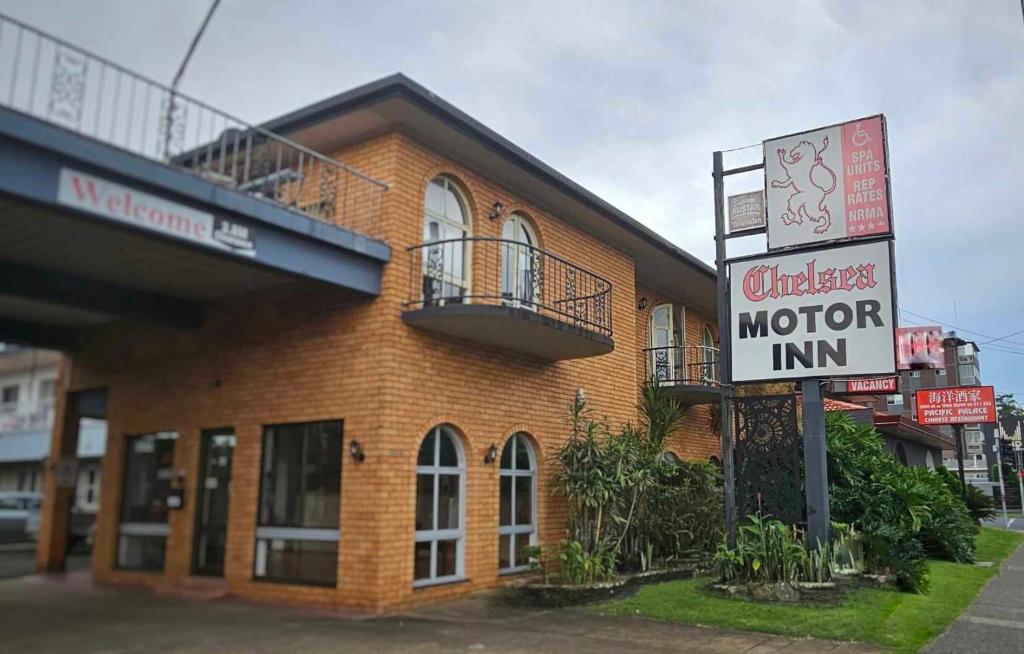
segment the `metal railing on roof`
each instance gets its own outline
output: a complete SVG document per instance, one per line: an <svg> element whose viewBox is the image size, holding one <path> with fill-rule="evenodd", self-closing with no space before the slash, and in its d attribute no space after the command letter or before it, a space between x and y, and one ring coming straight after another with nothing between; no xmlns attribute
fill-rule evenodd
<svg viewBox="0 0 1024 654"><path fill-rule="evenodd" d="M381 199L387 185L338 161L264 129L245 122L113 62L0 13L0 105L32 115L75 132L305 214L320 221L334 224L373 238L380 238Z"/></svg>

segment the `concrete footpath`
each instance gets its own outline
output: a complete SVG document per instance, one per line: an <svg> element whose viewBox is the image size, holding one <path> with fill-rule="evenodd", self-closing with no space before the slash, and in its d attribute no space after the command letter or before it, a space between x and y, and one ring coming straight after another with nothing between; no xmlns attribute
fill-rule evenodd
<svg viewBox="0 0 1024 654"><path fill-rule="evenodd" d="M6 654L164 652L259 653L282 652L366 654L385 653L496 652L506 654L601 654L642 653L661 654L688 652L767 654L808 652L857 653L878 651L863 645L686 626L621 616L605 617L582 609L550 610L511 607L486 597L458 601L400 616L365 618L322 612L253 605L229 600L202 602L159 596L147 591L117 590L93 586L84 572L62 576L28 576L0 581L0 650Z"/></svg>
<svg viewBox="0 0 1024 654"><path fill-rule="evenodd" d="M973 652L989 654L1018 654L1024 651L1024 545L1002 563L1001 573L990 580L967 610L925 651L934 654Z"/></svg>

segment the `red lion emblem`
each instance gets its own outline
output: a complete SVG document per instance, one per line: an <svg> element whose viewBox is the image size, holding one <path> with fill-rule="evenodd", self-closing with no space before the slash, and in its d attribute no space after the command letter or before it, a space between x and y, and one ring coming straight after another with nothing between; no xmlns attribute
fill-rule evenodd
<svg viewBox="0 0 1024 654"><path fill-rule="evenodd" d="M793 190L787 201L787 211L782 214L783 224L803 224L804 218L817 224L813 231L817 234L824 234L831 227L831 216L824 199L836 189L837 179L835 172L824 163L822 156L830 142L826 135L819 150L811 141L802 140L787 152L783 147L777 150L778 160L788 176L785 180L771 180L771 188L789 188ZM832 178L827 189L825 185L818 183L826 172Z"/></svg>

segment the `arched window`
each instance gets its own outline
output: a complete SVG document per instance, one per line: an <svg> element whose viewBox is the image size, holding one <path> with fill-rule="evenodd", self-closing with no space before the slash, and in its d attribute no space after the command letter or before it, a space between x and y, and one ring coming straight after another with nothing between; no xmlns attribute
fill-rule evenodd
<svg viewBox="0 0 1024 654"><path fill-rule="evenodd" d="M709 326L705 324L702 329L701 343L702 379L703 383L708 384L717 383L717 353L713 334Z"/></svg>
<svg viewBox="0 0 1024 654"><path fill-rule="evenodd" d="M419 450L417 462L416 521L414 552L414 585L418 586L460 579L464 574L464 513L465 467L461 441L449 426L436 426L426 435Z"/></svg>
<svg viewBox="0 0 1024 654"><path fill-rule="evenodd" d="M926 450L925 459L925 465L929 470L933 470L936 468L935 459L933 455L932 450L928 449L930 450Z"/></svg>
<svg viewBox="0 0 1024 654"><path fill-rule="evenodd" d="M905 466L909 465L908 460L905 449L902 443L898 443L896 446L895 451L896 458Z"/></svg>
<svg viewBox="0 0 1024 654"><path fill-rule="evenodd" d="M540 291L537 274L537 263L534 249L537 244L536 238L526 218L520 214L514 213L505 222L502 229L502 296L508 304L532 308L539 297Z"/></svg>
<svg viewBox="0 0 1024 654"><path fill-rule="evenodd" d="M508 440L502 451L499 474L500 482L499 519L499 572L515 572L528 569L529 559L524 550L536 542L536 461L533 449L527 437L521 433L516 433Z"/></svg>
<svg viewBox="0 0 1024 654"><path fill-rule="evenodd" d="M427 188L425 199L424 237L425 249L423 263L423 292L425 305L452 303L460 303L468 287L467 260L467 239L469 235L469 215L466 202L454 182L442 176L431 181Z"/></svg>
<svg viewBox="0 0 1024 654"><path fill-rule="evenodd" d="M649 351L651 376L663 384L671 384L682 378L681 363L680 335L676 331L672 304L662 304L654 307L650 317L649 332L650 336Z"/></svg>

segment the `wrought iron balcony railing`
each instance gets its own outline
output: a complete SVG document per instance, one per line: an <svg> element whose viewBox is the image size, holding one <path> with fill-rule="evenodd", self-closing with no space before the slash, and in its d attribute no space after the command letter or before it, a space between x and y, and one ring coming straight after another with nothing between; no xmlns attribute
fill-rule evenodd
<svg viewBox="0 0 1024 654"><path fill-rule="evenodd" d="M121 66L0 13L0 104L118 147L327 222L378 239L381 197L387 185L320 153L261 128L249 124Z"/></svg>
<svg viewBox="0 0 1024 654"><path fill-rule="evenodd" d="M692 385L715 386L719 385L719 359L718 348L707 346L668 346L670 347L646 348L642 352L645 363L645 380L656 380L663 385Z"/></svg>
<svg viewBox="0 0 1024 654"><path fill-rule="evenodd" d="M611 283L605 279L541 249L513 240L482 237L440 240L409 247L409 289L406 307L411 309L458 304L498 305L523 309L608 337L612 336Z"/></svg>

